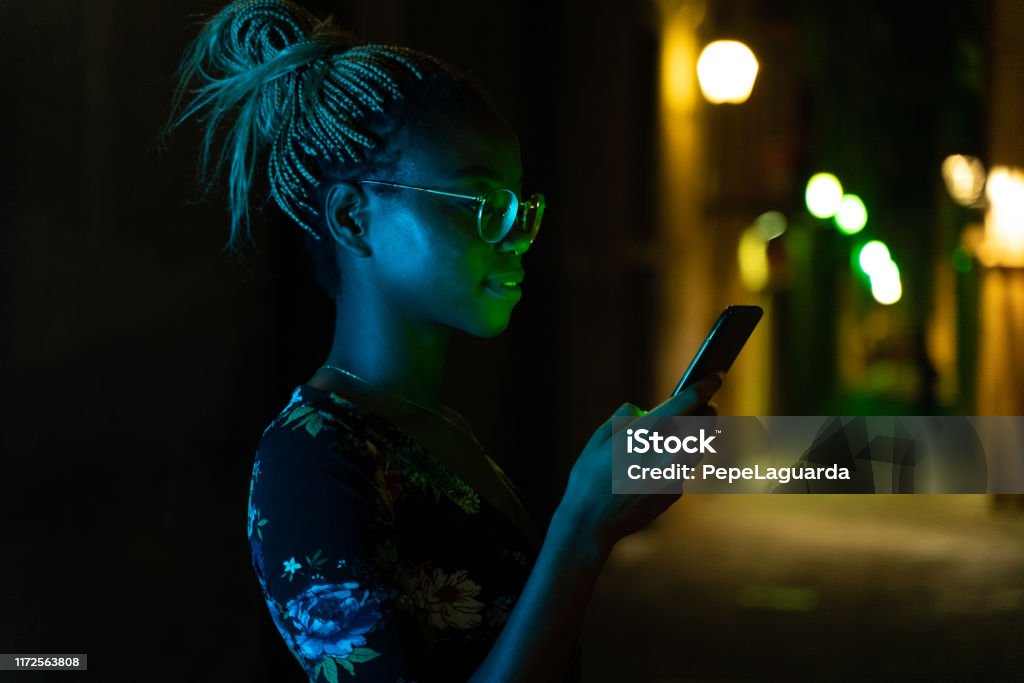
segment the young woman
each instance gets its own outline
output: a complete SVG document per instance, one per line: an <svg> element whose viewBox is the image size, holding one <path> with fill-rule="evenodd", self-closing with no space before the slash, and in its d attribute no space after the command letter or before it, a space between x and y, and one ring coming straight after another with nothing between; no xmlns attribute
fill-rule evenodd
<svg viewBox="0 0 1024 683"><path fill-rule="evenodd" d="M599 427L578 458L558 509L543 531L521 503L514 487L484 452L465 420L439 400L449 338L456 329L486 338L503 332L521 295L522 261L540 227L545 202L540 194L524 196L518 143L512 131L468 77L433 57L401 47L361 44L285 0L233 2L207 23L184 59L176 124L194 115L204 116L203 164L212 153L227 172L232 220L230 247L246 238L250 185L257 168L266 169L271 197L307 239L319 280L335 302L336 328L331 352L262 435L252 471L248 523L253 565L277 630L310 680L417 681L551 681L579 679L576 643L587 600L616 541L653 520L679 496L611 495L610 419ZM652 414L683 415L703 410L721 381L713 376L655 409ZM615 414L634 417L644 412L627 402Z"/></svg>

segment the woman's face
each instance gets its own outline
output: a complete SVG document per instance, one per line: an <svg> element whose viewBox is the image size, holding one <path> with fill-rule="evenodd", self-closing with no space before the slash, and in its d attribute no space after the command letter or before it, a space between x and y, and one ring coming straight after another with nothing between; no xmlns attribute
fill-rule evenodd
<svg viewBox="0 0 1024 683"><path fill-rule="evenodd" d="M477 233L478 203L413 190L363 185L372 209L371 242L374 262L371 275L379 295L411 323L438 323L482 337L496 336L507 327L511 311L521 296L522 269L520 256L529 246L528 239L515 229L501 243L485 243ZM477 197L498 188L512 189L522 199L522 171L517 140L507 125L494 114L479 112L429 116L401 130L393 143L402 153L392 177L371 178Z"/></svg>

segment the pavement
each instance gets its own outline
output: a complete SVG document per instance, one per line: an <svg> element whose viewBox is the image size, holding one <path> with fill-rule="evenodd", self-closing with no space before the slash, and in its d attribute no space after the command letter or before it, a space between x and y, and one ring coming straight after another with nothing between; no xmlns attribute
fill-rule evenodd
<svg viewBox="0 0 1024 683"><path fill-rule="evenodd" d="M687 495L647 529L619 542L597 587L584 630L584 679L587 683L797 680L923 680L1024 681L1024 496L997 498L983 495L694 495Z"/></svg>

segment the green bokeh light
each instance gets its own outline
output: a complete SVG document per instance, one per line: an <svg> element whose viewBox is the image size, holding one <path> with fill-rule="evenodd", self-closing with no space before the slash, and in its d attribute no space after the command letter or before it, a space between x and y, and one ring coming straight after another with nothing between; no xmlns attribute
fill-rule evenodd
<svg viewBox="0 0 1024 683"><path fill-rule="evenodd" d="M868 217L866 207L858 195L848 194L843 196L834 218L836 225L840 232L849 235L858 233L865 227Z"/></svg>
<svg viewBox="0 0 1024 683"><path fill-rule="evenodd" d="M863 272L869 276L880 269L886 263L891 261L891 256L888 248L883 241L873 240L864 245L860 250L858 254L858 264Z"/></svg>
<svg viewBox="0 0 1024 683"><path fill-rule="evenodd" d="M957 246L952 253L952 263L954 268L957 272L964 273L970 272L973 267L973 260L969 251L963 246Z"/></svg>
<svg viewBox="0 0 1024 683"><path fill-rule="evenodd" d="M870 273L871 281L871 292L876 301L884 305L891 305L899 301L902 296L902 286L898 267L892 260L888 260L875 266L875 270Z"/></svg>
<svg viewBox="0 0 1024 683"><path fill-rule="evenodd" d="M835 215L839 208L843 195L842 187L838 179L831 173L817 173L810 178L807 184L805 192L805 202L809 212L817 218L826 219Z"/></svg>

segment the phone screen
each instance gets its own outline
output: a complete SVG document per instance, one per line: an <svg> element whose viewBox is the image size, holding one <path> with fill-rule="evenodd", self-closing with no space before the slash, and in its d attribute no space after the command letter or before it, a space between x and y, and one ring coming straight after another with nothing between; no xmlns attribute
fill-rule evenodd
<svg viewBox="0 0 1024 683"><path fill-rule="evenodd" d="M691 384L712 373L728 371L763 315L763 310L760 306L738 305L731 305L723 311L683 375L672 394L674 396Z"/></svg>

